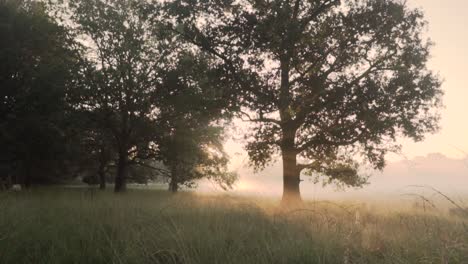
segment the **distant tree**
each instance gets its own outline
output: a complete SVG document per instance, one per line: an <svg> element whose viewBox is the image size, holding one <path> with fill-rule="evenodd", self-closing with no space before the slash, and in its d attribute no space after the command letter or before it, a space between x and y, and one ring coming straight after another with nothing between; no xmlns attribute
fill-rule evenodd
<svg viewBox="0 0 468 264"><path fill-rule="evenodd" d="M283 202L301 200L299 187L301 172L325 177L327 183L336 182L351 186L359 186L366 182L358 173L358 162L366 160L379 169L383 169L385 153L398 148L396 138L403 136L420 141L424 134L436 130L438 117L436 109L440 104L441 91L439 78L426 68L431 43L422 36L426 23L420 10L409 8L404 1L390 0L273 0L211 1L174 0L167 3L168 17L168 26L186 41L218 58L218 64L226 67L226 78L236 85L235 90L240 96L239 101L246 111L244 118L258 124L247 147L253 165L258 168L266 166L277 153L281 153L283 164Z"/></svg>
<svg viewBox="0 0 468 264"><path fill-rule="evenodd" d="M66 99L68 91L74 87L75 76L80 62L79 46L74 42L74 38L65 27L59 25L48 15L46 6L35 1L0 0L0 144L2 148L0 152L0 167L7 168L4 176L9 178L13 177L15 182L27 187L34 183L41 183L52 182L66 175L69 142L68 137L69 127L68 116L73 111Z"/></svg>
<svg viewBox="0 0 468 264"><path fill-rule="evenodd" d="M165 165L169 167L170 172L169 177L169 190L173 192L177 192L180 186L184 185L192 188L197 180L205 178L213 181L224 189L230 188L237 178L236 174L227 170L229 160L227 155L224 151L221 131L223 131L221 127L208 126L202 127L188 127L186 122L190 122L190 120L186 120L174 126L171 134L167 136L166 141L162 143L163 160Z"/></svg>
<svg viewBox="0 0 468 264"><path fill-rule="evenodd" d="M161 183L165 181L165 176L167 175L167 171L160 161L153 159L144 159L134 162L130 168L129 173L129 180L134 183L139 184L144 184L146 185L151 182L161 182Z"/></svg>
<svg viewBox="0 0 468 264"><path fill-rule="evenodd" d="M81 104L81 109L99 113L99 124L104 136L108 134L117 153L115 184L115 192L125 191L126 187L128 169L132 162L139 157L151 155L151 141L154 137L155 128L153 120L157 114L155 110L158 69L166 67L170 52L169 42L165 41L162 31L151 31L148 19L144 12L144 2L135 0L120 0L116 1L106 0L82 0L69 2L70 17L88 49L88 59L91 63L85 73L85 86L88 90L84 95Z"/></svg>
<svg viewBox="0 0 468 264"><path fill-rule="evenodd" d="M224 188L230 188L236 179L236 175L227 171L228 157L223 148L224 130L221 123L230 117L230 99L217 91L219 83L218 79L219 75L216 69L211 69L209 60L201 56L183 52L176 67L162 75L162 87L160 91L161 102L159 110L158 126L160 130L159 136L157 140L159 148L159 157L169 169L169 191L176 192L182 184L190 187L195 184L195 180L205 178L212 180Z"/></svg>
<svg viewBox="0 0 468 264"><path fill-rule="evenodd" d="M76 133L74 134L75 150L75 155L74 164L76 168L76 174L83 176L83 182L90 184L99 184L99 189L104 190L109 179L108 175L111 171L110 169L114 162L117 156L117 152L113 143L112 134L109 133L101 123L103 119L100 109L94 109L93 111L76 109L74 116L75 120ZM80 103L78 100L77 102L78 106Z"/></svg>

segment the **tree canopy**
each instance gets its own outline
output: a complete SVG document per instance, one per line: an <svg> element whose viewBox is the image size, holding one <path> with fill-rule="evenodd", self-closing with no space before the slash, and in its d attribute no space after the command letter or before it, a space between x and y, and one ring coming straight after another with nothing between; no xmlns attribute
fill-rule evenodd
<svg viewBox="0 0 468 264"><path fill-rule="evenodd" d="M301 171L316 175L325 176L326 181L343 183L350 186L360 185L365 182L360 175L357 167L358 161L366 160L377 169L383 168L385 154L400 147L396 141L399 135L420 141L425 134L436 130L438 117L436 109L440 104L441 91L439 78L426 67L431 43L424 36L425 21L421 10L409 8L404 2L389 0L366 0L352 1L326 0L220 1L202 0L198 1L176 0L167 4L171 19L168 25L186 41L218 58L218 63L225 66L227 77L237 84L235 88L242 97L239 101L246 112L246 119L258 124L247 147L253 165L261 168L269 163L277 153L281 153L283 162L284 188L283 200L300 200L299 185Z"/></svg>
<svg viewBox="0 0 468 264"><path fill-rule="evenodd" d="M52 182L66 174L70 155L69 148L70 142L67 136L73 126L70 119L71 108L66 96L76 81L76 72L80 59L79 47L70 33L62 26L56 23L53 17L49 16L45 5L32 1L0 1L0 35L2 39L0 43L0 75L0 144L3 148L0 152L0 162L2 167L8 167L5 174L16 179L13 181L28 186L32 183Z"/></svg>
<svg viewBox="0 0 468 264"><path fill-rule="evenodd" d="M174 34L161 23L162 11L159 6L137 1L84 0L70 3L69 8L71 21L88 50L87 59L88 64L83 73L83 90L79 108L88 112L96 121L95 133L103 135L107 139L112 138L112 148L117 151L115 186L116 192L125 190L129 166L138 165L148 167L146 160L150 159L165 161L169 167L188 167L184 180L173 181L176 185L188 182L195 178L202 178L202 173L195 174L195 169L219 166L224 168L228 162L225 155L215 162L215 157L208 158L203 146L217 141L216 150L222 150L220 133L203 134L202 130L210 127L211 123L223 118L230 101L221 93L217 93L215 88L221 85L220 79L214 79L219 75L216 68L210 68L211 64L196 56L198 52L187 50L184 43L176 41ZM191 153L198 153L194 156L183 150L182 146L171 141L168 136L181 123L187 125L185 132L193 131L182 138L180 132L176 133L178 140L195 143L189 147ZM175 159L171 152L177 152L177 156L184 157ZM222 176L212 176L217 179ZM167 149L169 143L171 150Z"/></svg>
<svg viewBox="0 0 468 264"><path fill-rule="evenodd" d="M207 178L216 182L223 188L231 187L237 176L227 171L228 157L224 151L224 123L222 120L229 119L232 114L230 101L226 95L217 91L219 85L218 80L219 75L217 69L210 68L210 59L203 56L187 53L181 57L174 69L165 73L161 83L160 97L161 103L159 108L160 114L157 122L160 133L156 141L159 146L159 157L169 169L170 181L170 190L177 191L179 185L192 186L196 179Z"/></svg>
<svg viewBox="0 0 468 264"><path fill-rule="evenodd" d="M134 159L142 155L147 155L151 150L151 142L155 132L154 121L157 101L156 96L158 72L160 68L168 67L168 60L171 50L165 38L161 35L162 31L151 31L148 18L143 11L143 5L138 1L112 1L104 0L96 1L85 0L70 2L71 18L88 49L87 59L89 64L84 73L84 85L88 89L79 105L83 109L87 109L98 115L101 132L112 137L114 147L117 151L117 173L115 179L115 191L125 191L128 167Z"/></svg>

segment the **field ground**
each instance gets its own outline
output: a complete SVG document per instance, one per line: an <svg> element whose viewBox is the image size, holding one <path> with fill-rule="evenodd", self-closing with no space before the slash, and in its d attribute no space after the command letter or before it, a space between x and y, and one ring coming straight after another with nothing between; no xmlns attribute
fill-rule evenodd
<svg viewBox="0 0 468 264"><path fill-rule="evenodd" d="M388 208L347 202L333 203L324 201L308 202L300 208L292 209L281 208L277 201L223 196L204 196L187 193L172 195L165 191L131 190L127 193L116 195L109 191L103 192L87 189L46 188L28 191L0 193L0 263L35 263L266 263L462 263L468 263L468 220L443 212L418 209Z"/></svg>

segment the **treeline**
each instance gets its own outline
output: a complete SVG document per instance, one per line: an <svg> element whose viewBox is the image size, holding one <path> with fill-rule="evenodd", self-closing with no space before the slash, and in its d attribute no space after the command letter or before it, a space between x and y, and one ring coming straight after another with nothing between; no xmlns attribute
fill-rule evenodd
<svg viewBox="0 0 468 264"><path fill-rule="evenodd" d="M422 12L399 0L240 0L173 0L169 1L105 0L51 1L0 0L0 61L0 107L1 175L9 175L26 187L35 183L57 182L66 177L88 174L87 182L99 182L103 189L107 178L113 178L116 191L123 191L128 181L146 181L142 175L166 175L170 180L170 189L176 191L181 184L191 185L194 179L208 177L227 188L234 182L236 176L227 171L228 158L223 150L224 127L235 116L252 123L252 130L246 137L246 148L253 166L259 170L280 158L283 163L284 201L299 201L301 175L308 175L327 184L335 183L347 186L363 186L368 179L360 173L359 165L365 163L379 170L385 166L385 155L400 148L397 139L403 137L421 141L425 134L436 131L442 94L440 78L426 67L432 43L424 36L426 23Z"/></svg>
<svg viewBox="0 0 468 264"><path fill-rule="evenodd" d="M211 58L189 48L177 39L175 34L162 26L157 11L138 1L72 1L69 6L51 5L35 1L1 0L0 5L1 66L0 143L1 175L4 186L19 183L26 189L33 184L61 183L81 175L87 183L98 184L103 189L108 181L113 180L116 191L125 191L127 181L144 183L154 177L163 177L170 180L170 190L176 191L180 185L191 185L195 179L207 177L228 188L234 181L236 175L227 171L228 158L223 149L223 124L232 117L234 97L226 92L229 84L224 82L218 69L210 63Z"/></svg>

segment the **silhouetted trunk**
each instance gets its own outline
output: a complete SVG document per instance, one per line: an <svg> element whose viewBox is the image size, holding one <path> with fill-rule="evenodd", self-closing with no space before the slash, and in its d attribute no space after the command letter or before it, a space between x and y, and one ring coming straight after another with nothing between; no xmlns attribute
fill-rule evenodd
<svg viewBox="0 0 468 264"><path fill-rule="evenodd" d="M296 133L299 126L294 121L291 112L291 101L292 95L290 89L289 75L292 50L292 46L286 53L281 56L280 60L281 78L279 98L279 109L281 121L281 129L282 135L281 144L281 148L283 163L283 193L282 204L301 203L301 198L299 185L300 183L300 171L297 165L297 155L298 153L295 144ZM285 41L290 41L287 35Z"/></svg>
<svg viewBox="0 0 468 264"><path fill-rule="evenodd" d="M174 193L176 193L178 190L178 183L172 179L171 180L171 181L169 185L169 190Z"/></svg>
<svg viewBox="0 0 468 264"><path fill-rule="evenodd" d="M26 162L25 165L24 170L24 174L23 172L21 182L20 184L22 189L28 189L31 187L32 177L32 165L28 162Z"/></svg>
<svg viewBox="0 0 468 264"><path fill-rule="evenodd" d="M179 188L177 170L176 166L173 165L171 169L171 180L169 184L169 191L173 192L174 193L178 191L178 186Z"/></svg>
<svg viewBox="0 0 468 264"><path fill-rule="evenodd" d="M106 187L105 169L105 166L102 164L100 164L99 173L98 171L99 177L99 189L104 190Z"/></svg>
<svg viewBox="0 0 468 264"><path fill-rule="evenodd" d="M299 203L302 201L300 193L300 170L297 164L297 150L295 144L295 137L297 129L293 126L287 125L282 125L282 135L281 150L283 165L283 195L282 200L283 204Z"/></svg>
<svg viewBox="0 0 468 264"><path fill-rule="evenodd" d="M297 165L296 158L296 154L292 151L285 150L282 151L283 165L283 193L282 202L287 204L294 203L298 203L302 201L300 193L300 171Z"/></svg>
<svg viewBox="0 0 468 264"><path fill-rule="evenodd" d="M6 181L6 188L9 189L13 186L13 180L11 176L12 175L8 175Z"/></svg>
<svg viewBox="0 0 468 264"><path fill-rule="evenodd" d="M0 190L10 190L13 185L13 183L11 175L8 174L5 178L0 178Z"/></svg>
<svg viewBox="0 0 468 264"><path fill-rule="evenodd" d="M126 189L126 182L128 166L128 154L127 150L120 150L119 152L119 156L117 170L117 174L115 180L114 192L124 192Z"/></svg>
<svg viewBox="0 0 468 264"><path fill-rule="evenodd" d="M98 171L99 181L99 187L102 191L103 190L106 188L106 183L105 170L108 162L107 155L105 147L101 147L99 161L99 167Z"/></svg>

